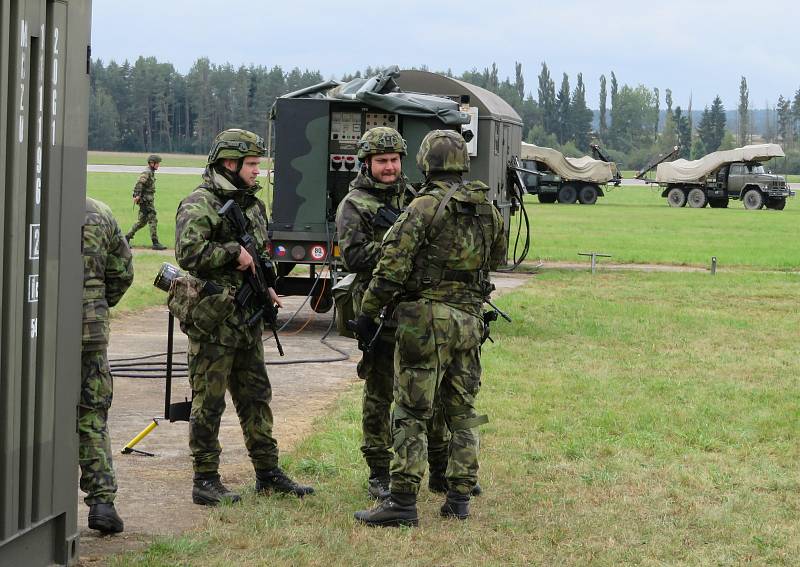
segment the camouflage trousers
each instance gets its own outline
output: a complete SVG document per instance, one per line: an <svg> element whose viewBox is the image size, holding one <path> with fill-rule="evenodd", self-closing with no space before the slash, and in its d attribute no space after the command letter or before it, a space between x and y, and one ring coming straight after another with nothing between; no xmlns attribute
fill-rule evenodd
<svg viewBox="0 0 800 567"><path fill-rule="evenodd" d="M113 381L109 368L105 349L82 352L81 389L78 413L80 488L86 495L84 501L88 505L99 503L110 503L114 501L117 487L111 454L110 438L107 426L107 418L113 395Z"/></svg>
<svg viewBox="0 0 800 567"><path fill-rule="evenodd" d="M449 489L464 494L469 494L477 481L479 444L477 426L486 422L486 417L477 415L473 406L480 387L480 341L483 323L478 317L442 303L422 299L417 301L400 303L396 312L398 326L395 358L394 411L392 416L394 456L391 465L391 491L399 493L417 493L425 468L428 439L428 421L433 415L437 395L442 405L444 418L452 436L446 473Z"/></svg>
<svg viewBox="0 0 800 567"><path fill-rule="evenodd" d="M278 466L278 449L276 440L272 436L273 417L270 407L272 391L264 363L263 343L258 341L248 348L232 348L217 344L195 341L190 339L188 356L189 378L193 394L190 418L190 434L189 441L195 474L206 475L217 473L221 448L218 440L221 418L226 406L225 399L226 389L230 392L241 426L247 451L256 470L267 470Z"/></svg>
<svg viewBox="0 0 800 567"><path fill-rule="evenodd" d="M360 449L370 469L388 468L392 455L392 437L390 413L393 398L395 342L393 335L379 337L371 353L363 355L357 366L358 375L365 382L362 400L362 435L363 443ZM428 458L431 474L444 475L447 463L450 435L446 425L440 404L436 404L434 414L428 423Z"/></svg>
<svg viewBox="0 0 800 567"><path fill-rule="evenodd" d="M126 238L130 241L140 229L149 224L150 237L152 242L155 243L159 242L157 230L157 214L154 205L150 204L140 204L139 207L138 219L126 235Z"/></svg>

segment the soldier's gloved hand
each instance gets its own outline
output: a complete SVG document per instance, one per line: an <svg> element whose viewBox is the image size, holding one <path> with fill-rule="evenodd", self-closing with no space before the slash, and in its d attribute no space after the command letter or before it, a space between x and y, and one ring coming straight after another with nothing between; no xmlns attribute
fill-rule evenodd
<svg viewBox="0 0 800 567"><path fill-rule="evenodd" d="M378 326L372 318L364 314L360 314L356 320L347 320L347 326L358 338L360 344L368 345L377 331Z"/></svg>

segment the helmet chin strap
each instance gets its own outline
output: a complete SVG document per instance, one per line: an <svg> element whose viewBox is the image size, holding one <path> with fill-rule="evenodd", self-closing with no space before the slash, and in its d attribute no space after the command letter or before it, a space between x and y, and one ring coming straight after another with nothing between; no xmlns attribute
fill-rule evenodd
<svg viewBox="0 0 800 567"><path fill-rule="evenodd" d="M235 172L230 170L220 162L214 164L215 171L221 175L235 186L236 188L241 189L247 188L247 186L242 178L240 174L243 164L243 158L240 158L237 162L237 167Z"/></svg>

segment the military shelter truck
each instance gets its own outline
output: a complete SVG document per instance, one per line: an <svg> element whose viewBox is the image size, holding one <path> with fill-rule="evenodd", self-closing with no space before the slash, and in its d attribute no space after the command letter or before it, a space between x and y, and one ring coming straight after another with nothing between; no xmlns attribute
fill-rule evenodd
<svg viewBox="0 0 800 567"><path fill-rule="evenodd" d="M655 182L663 188L661 196L666 198L671 207L682 207L688 204L691 208L701 208L708 205L714 208L727 208L731 198L741 200L745 209L756 210L764 207L777 210L784 209L787 198L794 195L783 176L767 173L761 163L774 157L784 157L784 152L778 144L756 144L730 150L713 152L697 160L686 160L664 161L677 153L677 149L638 173L637 178L644 179L647 173L656 166Z"/></svg>
<svg viewBox="0 0 800 567"><path fill-rule="evenodd" d="M510 216L521 201L521 190L512 185L507 164L520 150L522 121L512 107L495 94L467 83L425 71L399 71L396 67L371 78L359 78L347 83L328 81L278 98L271 112L271 138L274 133L274 183L269 233L272 256L278 271L277 292L286 295L310 295L312 308L319 312L326 312L333 304L329 282L318 276L325 267L335 273L340 270L335 224L336 209L362 165L357 158L357 143L365 131L377 125L396 128L406 140L409 150L402 162L402 170L412 183L423 181L415 160L417 150L424 136L433 129L471 130L473 137L468 143L471 160L467 179L481 179L490 186L489 197L503 214L508 234ZM308 274L298 274L297 266L309 266Z"/></svg>
<svg viewBox="0 0 800 567"><path fill-rule="evenodd" d="M579 158L567 158L559 151L526 143L521 143L521 166L526 170L522 175L527 192L537 196L540 203L556 203L573 204L577 202L588 205L596 203L598 196L604 196L602 185L612 182L619 184L620 178L616 164L605 159L597 159L587 156Z"/></svg>

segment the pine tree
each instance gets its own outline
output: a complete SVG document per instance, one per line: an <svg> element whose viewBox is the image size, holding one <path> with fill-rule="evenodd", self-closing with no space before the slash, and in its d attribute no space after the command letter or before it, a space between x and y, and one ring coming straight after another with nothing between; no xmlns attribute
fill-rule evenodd
<svg viewBox="0 0 800 567"><path fill-rule="evenodd" d="M556 102L554 82L550 76L546 63L543 62L541 71L538 77L538 101L540 110L542 114L542 125L546 133L556 133L557 127Z"/></svg>
<svg viewBox="0 0 800 567"><path fill-rule="evenodd" d="M748 142L750 130L749 125L749 92L746 80L746 78L742 75L740 85L740 96L738 110L738 117L739 121L738 128L738 141L740 145L746 145Z"/></svg>
<svg viewBox="0 0 800 567"><path fill-rule="evenodd" d="M570 130L574 141L577 148L583 152L589 152L589 134L591 130L593 116L592 111L588 109L586 102L585 86L582 78L582 73L578 73L576 86L573 91L569 114L570 122Z"/></svg>
<svg viewBox="0 0 800 567"><path fill-rule="evenodd" d="M607 127L606 115L607 111L607 102L606 79L605 75L601 75L600 78L599 111L599 133L601 140L605 140L608 128Z"/></svg>
<svg viewBox="0 0 800 567"><path fill-rule="evenodd" d="M556 102L558 122L558 129L557 134L559 143L563 144L573 137L570 128L570 90L568 74L564 73L563 76L561 86L557 95Z"/></svg>

